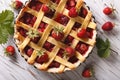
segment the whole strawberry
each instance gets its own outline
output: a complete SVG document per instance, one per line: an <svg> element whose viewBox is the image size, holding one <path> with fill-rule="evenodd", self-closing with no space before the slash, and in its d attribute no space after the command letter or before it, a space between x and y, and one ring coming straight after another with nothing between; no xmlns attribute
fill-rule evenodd
<svg viewBox="0 0 120 80"><path fill-rule="evenodd" d="M70 9L68 15L73 18L78 16L78 13L75 7L74 7Z"/></svg>
<svg viewBox="0 0 120 80"><path fill-rule="evenodd" d="M82 75L83 77L88 78L92 77L93 75L93 68L87 68L83 70Z"/></svg>
<svg viewBox="0 0 120 80"><path fill-rule="evenodd" d="M103 9L103 13L106 15L109 15L113 13L116 9L115 9L112 7L106 7Z"/></svg>
<svg viewBox="0 0 120 80"><path fill-rule="evenodd" d="M17 0L16 0L12 2L12 7L16 9L17 9L17 10L22 8L23 4L21 1Z"/></svg>
<svg viewBox="0 0 120 80"><path fill-rule="evenodd" d="M55 27L51 34L52 37L58 41L62 40L62 39L64 36L63 32L63 28L57 28Z"/></svg>
<svg viewBox="0 0 120 80"><path fill-rule="evenodd" d="M115 25L111 22L109 21L107 22L105 22L102 27L102 28L104 31L108 31L112 30Z"/></svg>
<svg viewBox="0 0 120 80"><path fill-rule="evenodd" d="M75 54L75 50L71 47L66 47L65 50L67 56L70 57L74 56Z"/></svg>
<svg viewBox="0 0 120 80"><path fill-rule="evenodd" d="M43 51L38 51L38 57L36 59L37 62L40 63L48 62L49 61L49 57L47 53Z"/></svg>
<svg viewBox="0 0 120 80"><path fill-rule="evenodd" d="M87 33L86 29L81 29L77 34L78 37L81 38L87 38L88 36L87 37Z"/></svg>
<svg viewBox="0 0 120 80"><path fill-rule="evenodd" d="M10 45L6 47L5 50L5 54L10 55L14 55L15 53L15 48L12 46Z"/></svg>

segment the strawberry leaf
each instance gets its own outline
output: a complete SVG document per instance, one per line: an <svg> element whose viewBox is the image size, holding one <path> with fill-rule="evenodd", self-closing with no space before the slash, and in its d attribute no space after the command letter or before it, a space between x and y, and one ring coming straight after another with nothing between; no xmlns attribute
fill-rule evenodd
<svg viewBox="0 0 120 80"><path fill-rule="evenodd" d="M103 39L97 38L97 40L96 44L98 56L102 58L106 58L109 57L110 53L110 43L108 39L106 39L106 41L101 40Z"/></svg>
<svg viewBox="0 0 120 80"><path fill-rule="evenodd" d="M0 12L0 44L3 44L7 42L9 35L12 35L14 32L13 26L14 14L13 12L9 10L5 10L4 12L3 10L1 14Z"/></svg>

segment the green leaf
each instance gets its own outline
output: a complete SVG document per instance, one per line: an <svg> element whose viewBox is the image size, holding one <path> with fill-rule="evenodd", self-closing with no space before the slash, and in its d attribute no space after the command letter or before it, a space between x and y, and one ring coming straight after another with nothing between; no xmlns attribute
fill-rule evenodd
<svg viewBox="0 0 120 80"><path fill-rule="evenodd" d="M9 10L5 10L4 12L3 10L1 14L0 12L0 44L3 44L7 42L9 35L13 35L14 31L14 29L13 24L14 26L13 22L14 18L14 13L13 12Z"/></svg>
<svg viewBox="0 0 120 80"><path fill-rule="evenodd" d="M99 38L97 38L97 40L96 44L98 56L102 58L106 58L109 57L110 53L110 43L108 39L106 39L106 41L103 40Z"/></svg>
<svg viewBox="0 0 120 80"><path fill-rule="evenodd" d="M13 21L14 17L14 13L13 12L9 10L4 10L6 11L2 11L2 13L0 15L0 23L2 23L8 21Z"/></svg>

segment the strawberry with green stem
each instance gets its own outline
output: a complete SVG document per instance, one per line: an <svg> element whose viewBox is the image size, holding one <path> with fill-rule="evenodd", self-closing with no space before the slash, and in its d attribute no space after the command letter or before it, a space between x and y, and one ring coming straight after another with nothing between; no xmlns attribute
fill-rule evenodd
<svg viewBox="0 0 120 80"><path fill-rule="evenodd" d="M77 34L78 37L81 38L87 38L88 36L87 37L87 33L86 29L83 29L79 30L79 32Z"/></svg>
<svg viewBox="0 0 120 80"><path fill-rule="evenodd" d="M37 51L38 58L37 56L36 60L39 64L40 63L48 62L49 61L49 57L46 51L40 50L41 51Z"/></svg>
<svg viewBox="0 0 120 80"><path fill-rule="evenodd" d="M82 73L82 76L86 78L89 78L93 76L94 74L93 68L91 67L87 68L85 68Z"/></svg>
<svg viewBox="0 0 120 80"><path fill-rule="evenodd" d="M63 32L63 28L55 27L54 26L53 32L52 30L51 36L58 41L62 40L64 36Z"/></svg>
<svg viewBox="0 0 120 80"><path fill-rule="evenodd" d="M7 55L14 55L15 53L15 48L11 45L10 45L5 48L5 52L3 52Z"/></svg>
<svg viewBox="0 0 120 80"><path fill-rule="evenodd" d="M68 57L66 56L71 57L75 55L75 50L71 47L69 46L65 48L64 56L65 56Z"/></svg>
<svg viewBox="0 0 120 80"><path fill-rule="evenodd" d="M29 38L34 39L35 37L39 37L39 32L37 30L33 30L31 29L25 34L27 34Z"/></svg>
<svg viewBox="0 0 120 80"><path fill-rule="evenodd" d="M17 9L17 10L22 8L23 4L21 1L17 0L14 1L13 0L11 6L16 9Z"/></svg>
<svg viewBox="0 0 120 80"><path fill-rule="evenodd" d="M103 13L106 15L111 15L109 14L115 13L113 12L117 10L113 7L112 3L110 8L109 6L108 8L108 6L103 9ZM106 4L105 3L105 5L106 5Z"/></svg>

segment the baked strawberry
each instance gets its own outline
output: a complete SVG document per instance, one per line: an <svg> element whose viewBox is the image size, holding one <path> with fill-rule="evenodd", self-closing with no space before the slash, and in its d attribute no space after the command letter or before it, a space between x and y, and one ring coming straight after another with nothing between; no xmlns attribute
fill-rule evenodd
<svg viewBox="0 0 120 80"><path fill-rule="evenodd" d="M72 36L68 35L65 40L65 44L70 45L72 42L74 38Z"/></svg>
<svg viewBox="0 0 120 80"><path fill-rule="evenodd" d="M56 67L54 68L58 68L60 65L61 64L55 61L54 61L48 66L51 68Z"/></svg>
<svg viewBox="0 0 120 80"><path fill-rule="evenodd" d="M28 35L26 35L27 31L25 29L21 28L18 29L18 30L21 35L25 37Z"/></svg>
<svg viewBox="0 0 120 80"><path fill-rule="evenodd" d="M105 31L109 31L113 29L115 25L111 22L109 21L107 22L105 22L102 27L103 30Z"/></svg>
<svg viewBox="0 0 120 80"><path fill-rule="evenodd" d="M68 6L73 7L75 7L76 3L75 0L68 0Z"/></svg>
<svg viewBox="0 0 120 80"><path fill-rule="evenodd" d="M87 34L86 29L81 29L77 34L78 37L81 38L87 38Z"/></svg>
<svg viewBox="0 0 120 80"><path fill-rule="evenodd" d="M46 13L47 13L51 10L50 9L47 5L44 4L42 7L42 11Z"/></svg>
<svg viewBox="0 0 120 80"><path fill-rule="evenodd" d="M87 68L83 70L82 75L83 77L88 78L92 77L93 75L93 68Z"/></svg>
<svg viewBox="0 0 120 80"><path fill-rule="evenodd" d="M88 45L86 44L81 44L79 48L81 53L84 54L88 49Z"/></svg>
<svg viewBox="0 0 120 80"><path fill-rule="evenodd" d="M38 29L40 32L44 32L45 28L46 28L47 24L43 22L41 22L38 28Z"/></svg>
<svg viewBox="0 0 120 80"><path fill-rule="evenodd" d="M10 46L7 46L5 50L5 54L10 55L14 55L15 53L15 48L13 46L9 45Z"/></svg>
<svg viewBox="0 0 120 80"><path fill-rule="evenodd" d="M73 17L77 17L78 15L78 13L75 7L72 7L69 11L68 15L73 18Z"/></svg>
<svg viewBox="0 0 120 80"><path fill-rule="evenodd" d="M71 47L66 47L65 50L67 56L70 57L74 56L75 54L75 50Z"/></svg>
<svg viewBox="0 0 120 80"><path fill-rule="evenodd" d="M26 54L30 57L31 56L33 52L33 48L30 48L28 49Z"/></svg>
<svg viewBox="0 0 120 80"><path fill-rule="evenodd" d="M38 57L36 58L36 62L41 63L48 62L49 58L48 54L46 52L42 51L38 51Z"/></svg>
<svg viewBox="0 0 120 80"><path fill-rule="evenodd" d="M55 21L60 22L58 23L62 24L66 26L69 20L69 18L61 13L58 13L56 17L55 16Z"/></svg>
<svg viewBox="0 0 120 80"><path fill-rule="evenodd" d="M16 0L12 2L12 7L16 9L21 9L23 5L23 3L21 1L17 0Z"/></svg>
<svg viewBox="0 0 120 80"><path fill-rule="evenodd" d="M63 32L63 28L57 28L55 27L51 34L52 37L58 41L62 40L63 36L64 38Z"/></svg>
<svg viewBox="0 0 120 80"><path fill-rule="evenodd" d="M86 17L88 13L87 9L86 9L82 7L80 11L79 15L84 18Z"/></svg>

